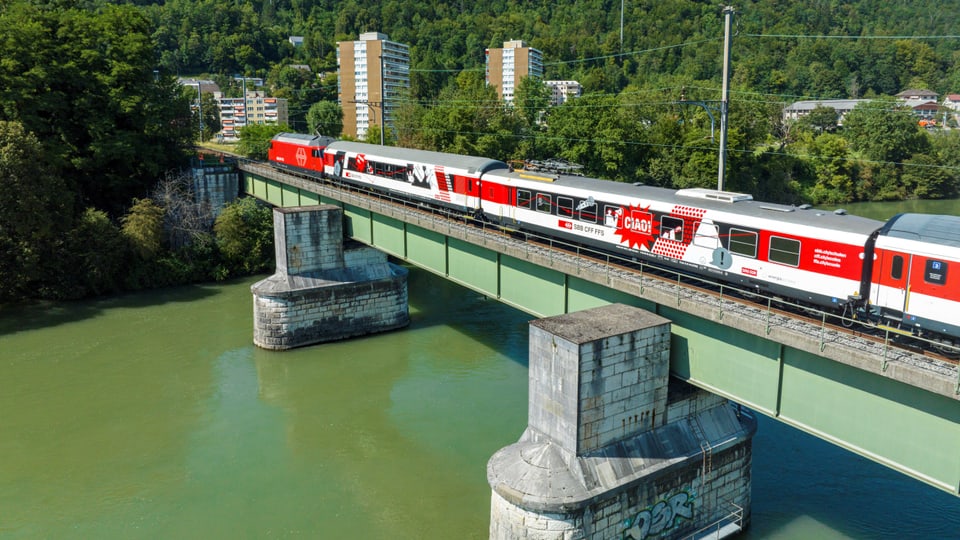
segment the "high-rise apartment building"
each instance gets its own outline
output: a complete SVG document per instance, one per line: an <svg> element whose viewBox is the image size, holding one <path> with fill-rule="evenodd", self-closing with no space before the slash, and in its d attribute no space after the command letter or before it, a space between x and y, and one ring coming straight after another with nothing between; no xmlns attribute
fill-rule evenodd
<svg viewBox="0 0 960 540"><path fill-rule="evenodd" d="M525 42L518 40L504 42L503 48L486 49L486 82L496 88L499 97L506 102L512 103L516 86L523 77L532 76L543 78L543 61L542 52L536 49L527 47Z"/></svg>
<svg viewBox="0 0 960 540"><path fill-rule="evenodd" d="M365 138L370 126L392 126L392 113L396 109L398 96L410 87L409 70L410 61L408 45L390 41L387 35L376 32L361 33L358 41L339 42L337 52L339 76L338 81L338 95L343 114L343 134L361 139Z"/></svg>

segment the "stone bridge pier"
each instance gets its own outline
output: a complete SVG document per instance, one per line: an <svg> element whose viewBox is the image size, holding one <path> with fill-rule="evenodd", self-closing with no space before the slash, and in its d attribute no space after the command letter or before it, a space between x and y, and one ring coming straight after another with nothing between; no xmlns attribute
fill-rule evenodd
<svg viewBox="0 0 960 540"><path fill-rule="evenodd" d="M533 321L530 326L528 426L518 442L500 450L488 461L487 476L492 489L490 539L570 540L574 539L721 538L741 531L749 521L752 438L756 430L756 419L741 413L729 401L669 377L670 321L646 311L618 303L598 308Z"/></svg>
<svg viewBox="0 0 960 540"><path fill-rule="evenodd" d="M386 254L355 242L344 243L342 209L334 204L303 207L275 208L273 212L276 259L276 273L252 285L254 320L254 343L262 348L280 350L401 328L409 324L407 270L388 261Z"/></svg>

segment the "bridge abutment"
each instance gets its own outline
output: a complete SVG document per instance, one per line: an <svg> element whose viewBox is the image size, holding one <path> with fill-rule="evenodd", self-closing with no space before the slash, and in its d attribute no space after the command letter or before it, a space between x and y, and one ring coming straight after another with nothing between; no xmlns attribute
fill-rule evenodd
<svg viewBox="0 0 960 540"><path fill-rule="evenodd" d="M276 260L276 273L250 287L254 297L254 343L263 348L280 350L396 329L409 324L407 281L407 269L388 262L386 254L358 243L343 243L342 209L333 205L320 205L308 207L275 208L273 213Z"/></svg>
<svg viewBox="0 0 960 540"><path fill-rule="evenodd" d="M197 200L209 209L211 214L214 218L219 215L225 206L236 199L239 195L240 173L235 160L225 160L221 157L209 156L204 159L202 153L200 158L193 160L192 174L193 172L193 189Z"/></svg>
<svg viewBox="0 0 960 540"><path fill-rule="evenodd" d="M701 534L719 538L740 531L749 520L752 438L756 429L755 419L739 414L727 400L669 378L670 321L646 311L618 303L602 307L534 321L530 327L530 348L528 426L518 442L499 450L488 463L487 476L492 489L490 539L523 539L678 538Z"/></svg>

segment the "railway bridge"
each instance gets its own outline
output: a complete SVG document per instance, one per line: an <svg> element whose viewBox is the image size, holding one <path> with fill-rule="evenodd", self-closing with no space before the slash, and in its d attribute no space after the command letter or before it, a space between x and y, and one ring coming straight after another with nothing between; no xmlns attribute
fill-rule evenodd
<svg viewBox="0 0 960 540"><path fill-rule="evenodd" d="M616 303L640 307L673 321L669 374L953 494L960 496L960 375L956 366L892 346L890 339L871 339L829 327L824 319L802 319L776 310L772 300L749 304L737 299L729 288L676 275L665 275L640 264L629 268L609 258L544 242L522 241L494 230L395 203L385 197L369 196L280 171L260 163L240 163L241 191L281 208L331 203L343 208L347 236L537 317L548 317Z"/></svg>

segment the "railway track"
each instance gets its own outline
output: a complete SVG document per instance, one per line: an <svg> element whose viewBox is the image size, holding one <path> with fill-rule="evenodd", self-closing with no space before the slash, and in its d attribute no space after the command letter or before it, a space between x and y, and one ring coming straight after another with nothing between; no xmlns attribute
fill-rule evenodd
<svg viewBox="0 0 960 540"><path fill-rule="evenodd" d="M731 303L730 309L737 309L734 304L745 310L758 310L764 312L767 318L796 321L796 328L812 328L821 333L829 332L852 342L858 341L899 350L915 358L915 362L939 364L948 371L957 369L960 350L951 355L935 351L936 343L906 336L899 332L817 309L792 304L786 300L736 288L725 284L710 282L700 277L659 266L647 261L631 260L587 247L524 231L515 230L446 209L394 197L384 192L310 175L284 170L284 174L295 176L340 192L375 200L380 204L388 204L426 218L443 221L451 226L469 227L501 242L521 242L529 246L580 259L587 259L600 270L607 268L660 282L667 287L683 287L696 294L701 294L717 303ZM256 164L268 170L275 170L270 166Z"/></svg>

